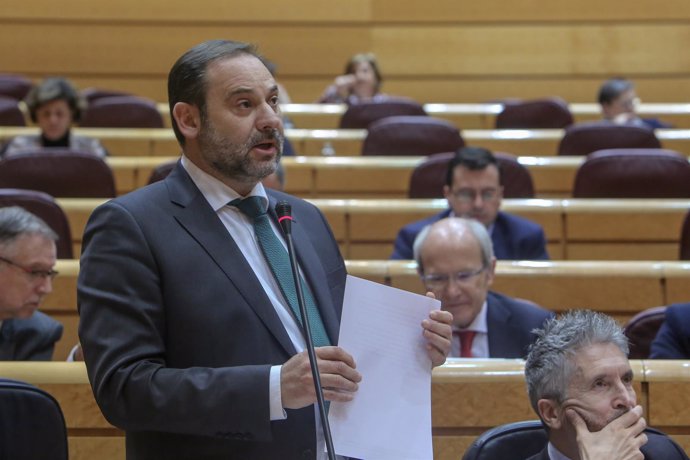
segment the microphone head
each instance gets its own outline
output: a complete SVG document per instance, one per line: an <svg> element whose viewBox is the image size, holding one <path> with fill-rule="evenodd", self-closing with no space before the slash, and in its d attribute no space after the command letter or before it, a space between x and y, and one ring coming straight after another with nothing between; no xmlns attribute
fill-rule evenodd
<svg viewBox="0 0 690 460"><path fill-rule="evenodd" d="M275 211L278 217L278 221L283 231L287 235L291 235L291 224L292 220L291 213L291 205L286 201L284 200L277 203L275 207Z"/></svg>

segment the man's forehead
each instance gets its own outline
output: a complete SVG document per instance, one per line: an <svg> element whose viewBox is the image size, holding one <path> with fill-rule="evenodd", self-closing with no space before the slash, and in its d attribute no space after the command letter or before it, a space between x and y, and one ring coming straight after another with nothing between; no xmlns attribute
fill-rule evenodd
<svg viewBox="0 0 690 460"><path fill-rule="evenodd" d="M591 378L596 375L604 373L623 374L631 371L631 367L627 356L613 343L595 344L583 347L576 351L573 357L573 363L576 368L575 374L585 378Z"/></svg>
<svg viewBox="0 0 690 460"><path fill-rule="evenodd" d="M454 168L453 175L453 179L454 185L463 186L465 181L478 181L498 183L499 177L499 172L496 165L490 164L481 169L470 169L463 165L459 165Z"/></svg>
<svg viewBox="0 0 690 460"><path fill-rule="evenodd" d="M218 85L226 92L245 91L245 92L257 89L270 89L276 86L275 80L261 60L254 56L249 54L242 54L218 59L209 64L207 70L207 80L210 85Z"/></svg>

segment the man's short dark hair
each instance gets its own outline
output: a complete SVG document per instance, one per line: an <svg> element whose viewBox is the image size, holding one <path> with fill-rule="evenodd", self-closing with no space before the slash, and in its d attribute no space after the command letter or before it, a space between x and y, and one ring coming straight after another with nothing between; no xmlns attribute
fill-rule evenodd
<svg viewBox="0 0 690 460"><path fill-rule="evenodd" d="M617 77L608 80L603 83L599 90L598 97L598 101L600 105L610 104L622 94L634 88L634 84L625 78Z"/></svg>
<svg viewBox="0 0 690 460"><path fill-rule="evenodd" d="M209 63L219 59L232 57L242 54L247 54L260 58L253 44L226 40L210 40L194 47L183 54L175 63L169 72L168 81L168 98L173 130L180 145L185 145L185 139L179 129L172 113L174 107L177 102L184 102L198 107L203 122L206 116L206 94L207 90L206 73Z"/></svg>
<svg viewBox="0 0 690 460"><path fill-rule="evenodd" d="M493 164L499 171L499 180L500 178L500 168L497 160L490 150L479 147L463 147L458 150L448 166L446 177L446 185L451 188L453 180L453 172L457 166L462 166L470 170L483 170Z"/></svg>

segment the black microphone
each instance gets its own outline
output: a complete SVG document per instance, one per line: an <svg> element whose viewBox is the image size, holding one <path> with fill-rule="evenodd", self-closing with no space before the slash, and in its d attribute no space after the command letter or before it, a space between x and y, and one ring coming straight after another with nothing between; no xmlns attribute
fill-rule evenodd
<svg viewBox="0 0 690 460"><path fill-rule="evenodd" d="M299 272L292 237L292 231L291 224L293 221L291 213L291 206L288 202L283 200L277 203L275 210L280 225L285 237L299 306L302 325L302 330L308 353L310 365L314 383L324 436L328 452L329 460L336 460L329 423L327 418L326 409L317 361L314 347L305 303L301 286Z"/></svg>

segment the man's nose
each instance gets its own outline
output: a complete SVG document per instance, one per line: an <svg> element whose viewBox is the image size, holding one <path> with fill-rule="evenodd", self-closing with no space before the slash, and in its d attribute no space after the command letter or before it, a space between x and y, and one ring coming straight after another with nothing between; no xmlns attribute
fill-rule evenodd
<svg viewBox="0 0 690 460"><path fill-rule="evenodd" d="M260 131L280 129L282 126L282 119L279 112L274 107L267 103L263 103L260 114L257 120L257 127Z"/></svg>
<svg viewBox="0 0 690 460"><path fill-rule="evenodd" d="M616 390L617 392L614 402L614 407L622 409L632 409L637 404L636 398L636 394L633 389L628 387L621 382L617 386Z"/></svg>
<svg viewBox="0 0 690 460"><path fill-rule="evenodd" d="M37 292L38 292L43 295L44 295L48 294L52 292L52 278L50 277L44 277L46 278L42 278L36 288Z"/></svg>

